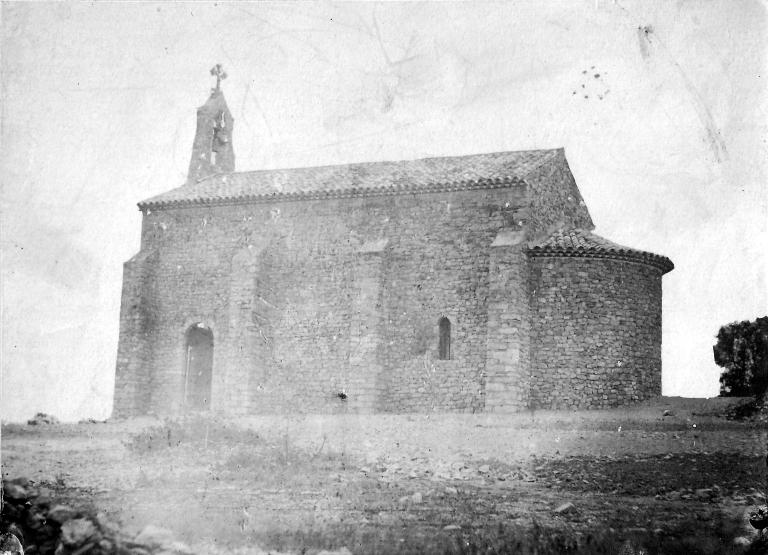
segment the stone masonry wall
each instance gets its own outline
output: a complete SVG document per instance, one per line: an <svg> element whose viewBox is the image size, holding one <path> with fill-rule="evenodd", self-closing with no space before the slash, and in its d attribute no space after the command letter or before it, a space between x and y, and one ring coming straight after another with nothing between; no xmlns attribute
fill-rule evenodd
<svg viewBox="0 0 768 555"><path fill-rule="evenodd" d="M488 323L486 345L488 356L486 366L486 407L487 411L512 412L528 407L530 386L530 344L531 320L529 282L529 262L525 252L523 243L515 241L508 245L495 245L492 250L490 271L491 279L488 306Z"/></svg>
<svg viewBox="0 0 768 555"><path fill-rule="evenodd" d="M357 198L196 207L148 211L143 222L142 251L158 258L142 283L152 291L153 329L150 358L118 372L115 405L129 407L124 400L134 395L137 371L153 377L148 397L140 405L162 414L181 411L186 331L198 321L211 329L214 337L212 409L234 414L281 412L476 410L482 408L490 246L497 232L524 203L524 186L514 188ZM438 360L438 318L448 316L452 326L452 360ZM126 316L121 322L121 353L125 352L131 328ZM139 278L127 271L126 288Z"/></svg>
<svg viewBox="0 0 768 555"><path fill-rule="evenodd" d="M116 395L113 413L117 416L126 416L143 413L148 409L152 386L149 368L152 358L152 339L155 329L154 293L152 289L154 267L157 261L156 253L145 251L138 254L124 264L123 287L121 300L119 345L116 370L116 381L121 389L120 394Z"/></svg>
<svg viewBox="0 0 768 555"><path fill-rule="evenodd" d="M531 405L537 408L607 408L661 394L661 270L645 264L620 260L561 257L531 258L533 296L532 367Z"/></svg>
<svg viewBox="0 0 768 555"><path fill-rule="evenodd" d="M534 240L548 235L558 229L578 228L588 230L594 229L594 225L571 172L563 150L558 150L551 154L557 158L555 162L542 165L526 177L526 182L530 184L529 191L531 202L527 215L526 233L528 240Z"/></svg>

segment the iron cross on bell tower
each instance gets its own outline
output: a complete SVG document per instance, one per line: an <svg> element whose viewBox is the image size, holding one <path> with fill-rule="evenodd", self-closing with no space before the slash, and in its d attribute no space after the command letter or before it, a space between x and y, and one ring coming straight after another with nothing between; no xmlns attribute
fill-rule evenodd
<svg viewBox="0 0 768 555"><path fill-rule="evenodd" d="M227 78L227 74L224 70L222 64L217 64L211 68L210 73L211 75L216 77L216 86L214 90L218 92L220 89L220 82Z"/></svg>

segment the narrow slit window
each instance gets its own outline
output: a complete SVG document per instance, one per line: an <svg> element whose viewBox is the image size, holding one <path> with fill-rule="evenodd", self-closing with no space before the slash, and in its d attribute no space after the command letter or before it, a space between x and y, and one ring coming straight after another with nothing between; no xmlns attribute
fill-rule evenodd
<svg viewBox="0 0 768 555"><path fill-rule="evenodd" d="M449 319L445 317L440 318L438 323L439 331L439 337L438 354L440 360L451 360L451 324Z"/></svg>

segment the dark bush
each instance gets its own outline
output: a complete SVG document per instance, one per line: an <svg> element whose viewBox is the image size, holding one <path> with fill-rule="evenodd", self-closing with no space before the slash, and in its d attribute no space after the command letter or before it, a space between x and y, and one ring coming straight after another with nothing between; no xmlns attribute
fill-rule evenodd
<svg viewBox="0 0 768 555"><path fill-rule="evenodd" d="M762 317L752 322L748 321L736 322L721 327L717 335L717 341L713 348L715 363L724 368L720 379L720 395L725 396L755 396L761 399L768 387L768 317Z"/></svg>

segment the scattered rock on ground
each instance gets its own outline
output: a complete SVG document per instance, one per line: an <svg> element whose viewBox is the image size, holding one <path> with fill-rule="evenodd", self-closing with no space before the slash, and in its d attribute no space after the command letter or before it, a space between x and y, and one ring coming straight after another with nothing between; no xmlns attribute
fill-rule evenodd
<svg viewBox="0 0 768 555"><path fill-rule="evenodd" d="M131 539L120 532L118 526L107 519L104 513L93 514L66 505L53 503L51 499L54 495L46 488L37 489L28 479L21 478L3 482L4 501L0 521L3 530L1 555L8 553L15 555L26 552L33 553L53 553L63 555L195 555L190 547L176 540L171 531L152 525L145 527L136 538ZM23 551L14 551L14 541ZM45 495L36 495L42 491Z"/></svg>
<svg viewBox="0 0 768 555"><path fill-rule="evenodd" d="M71 507L64 505L56 505L50 509L47 514L47 518L55 523L62 524L74 516L75 512Z"/></svg>
<svg viewBox="0 0 768 555"><path fill-rule="evenodd" d="M93 418L89 418L85 419L78 420L78 424L106 424L107 420L97 420Z"/></svg>
<svg viewBox="0 0 768 555"><path fill-rule="evenodd" d="M623 543L618 555L639 555L645 553L645 551L641 549L636 547L630 540L627 540Z"/></svg>
<svg viewBox="0 0 768 555"><path fill-rule="evenodd" d="M0 553L11 555L23 555L24 551L21 543L15 535L11 533L0 534Z"/></svg>
<svg viewBox="0 0 768 555"><path fill-rule="evenodd" d="M317 555L352 555L351 551L345 547L342 547L338 550L331 551L327 550L320 551Z"/></svg>
<svg viewBox="0 0 768 555"><path fill-rule="evenodd" d="M60 423L58 419L55 416L44 413L37 413L33 418L27 421L27 425L55 425Z"/></svg>
<svg viewBox="0 0 768 555"><path fill-rule="evenodd" d="M191 548L182 542L178 541L173 541L168 544L163 546L162 546L161 550L156 552L155 555L195 555Z"/></svg>
<svg viewBox="0 0 768 555"><path fill-rule="evenodd" d="M156 526L150 524L144 527L134 539L136 543L147 545L151 547L163 547L171 544L174 540L173 532L167 529Z"/></svg>
<svg viewBox="0 0 768 555"><path fill-rule="evenodd" d="M14 483L8 483L3 485L3 489L5 497L12 500L21 500L27 498L27 493L26 489L22 486Z"/></svg>
<svg viewBox="0 0 768 555"><path fill-rule="evenodd" d="M574 504L570 502L566 502L559 506L554 510L555 514L568 514L576 512L577 510Z"/></svg>
<svg viewBox="0 0 768 555"><path fill-rule="evenodd" d="M78 518L71 519L62 524L60 538L64 545L70 547L79 547L83 545L92 538L97 535L97 529L94 523L89 518Z"/></svg>
<svg viewBox="0 0 768 555"><path fill-rule="evenodd" d="M702 501L706 501L710 500L716 496L715 491L709 488L702 488L695 491L695 495L697 499Z"/></svg>

